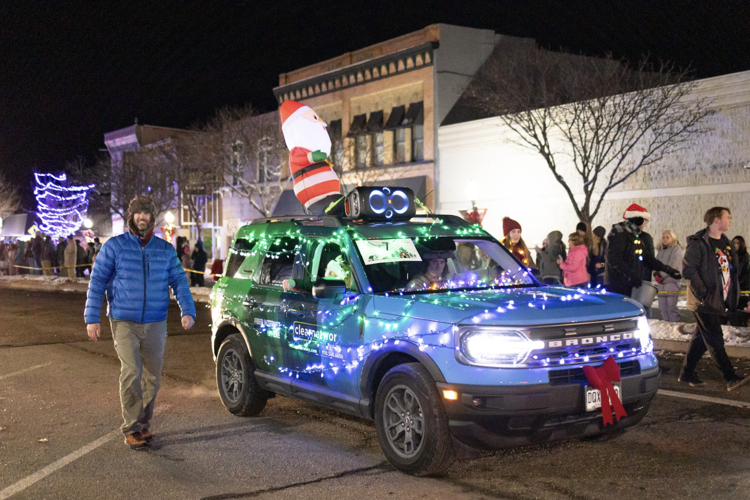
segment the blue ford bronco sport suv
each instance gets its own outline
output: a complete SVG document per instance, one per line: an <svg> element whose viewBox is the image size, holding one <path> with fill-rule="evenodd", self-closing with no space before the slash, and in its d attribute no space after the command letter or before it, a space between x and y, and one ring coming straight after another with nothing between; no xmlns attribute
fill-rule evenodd
<svg viewBox="0 0 750 500"><path fill-rule="evenodd" d="M221 401L232 414L243 416L259 415L268 399L278 394L302 399L374 421L382 452L395 467L409 474L428 475L448 469L458 451L512 447L619 431L642 420L659 386L660 374L643 308L632 300L612 293L542 285L492 235L453 216L398 217L384 218L388 211L368 210L369 217L295 216L256 219L239 230L231 248L225 272L212 290L212 346ZM588 385L582 366L599 364L612 355L620 368L621 384L615 384L628 415L612 426L603 427L600 392Z"/></svg>

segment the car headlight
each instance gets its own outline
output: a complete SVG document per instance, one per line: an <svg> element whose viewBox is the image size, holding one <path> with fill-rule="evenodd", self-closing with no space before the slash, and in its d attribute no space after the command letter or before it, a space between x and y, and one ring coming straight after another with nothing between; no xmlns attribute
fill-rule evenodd
<svg viewBox="0 0 750 500"><path fill-rule="evenodd" d="M459 345L460 360L468 364L493 367L510 367L517 366L525 362L532 350L544 348L544 343L540 341L531 341L523 332L516 330L488 329L471 328L459 333L460 337Z"/></svg>
<svg viewBox="0 0 750 500"><path fill-rule="evenodd" d="M641 352L653 352L653 342L651 338L650 331L651 333L650 326L648 320L645 316L640 316L637 320L637 328L634 333L634 337L639 339L641 347Z"/></svg>

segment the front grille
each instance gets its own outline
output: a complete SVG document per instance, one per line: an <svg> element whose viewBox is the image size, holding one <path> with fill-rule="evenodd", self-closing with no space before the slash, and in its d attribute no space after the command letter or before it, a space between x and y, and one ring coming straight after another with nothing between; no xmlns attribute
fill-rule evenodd
<svg viewBox="0 0 750 500"><path fill-rule="evenodd" d="M613 356L619 359L637 356L641 353L641 345L639 340L634 337L637 326L637 320L627 319L581 324L570 324L551 326L546 326L531 328L527 333L532 340L543 340L545 348L534 350L526 361L526 365L532 367L546 367L560 365L597 363L604 360L608 357Z"/></svg>
<svg viewBox="0 0 750 500"><path fill-rule="evenodd" d="M587 380L582 368L573 368L571 369L557 369L549 371L549 377L550 385L586 384ZM641 374L640 363L636 360L631 360L618 363L621 377L625 377L637 375Z"/></svg>

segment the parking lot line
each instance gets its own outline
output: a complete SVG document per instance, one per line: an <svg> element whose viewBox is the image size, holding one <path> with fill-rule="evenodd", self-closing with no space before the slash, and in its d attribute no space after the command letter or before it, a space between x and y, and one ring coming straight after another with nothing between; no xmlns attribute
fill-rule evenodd
<svg viewBox="0 0 750 500"><path fill-rule="evenodd" d="M742 408L750 408L750 402L745 402L699 395L695 394L672 391L659 389L657 394L672 397L694 400Z"/></svg>
<svg viewBox="0 0 750 500"><path fill-rule="evenodd" d="M24 373L27 372L40 368L50 365L53 362L49 362L47 363L33 366L28 368L4 375L0 376L0 380Z"/></svg>
<svg viewBox="0 0 750 500"><path fill-rule="evenodd" d="M49 475L88 453L110 440L121 434L121 430L115 430L88 444L64 457L8 487L0 491L0 500L4 500L15 494L20 492Z"/></svg>

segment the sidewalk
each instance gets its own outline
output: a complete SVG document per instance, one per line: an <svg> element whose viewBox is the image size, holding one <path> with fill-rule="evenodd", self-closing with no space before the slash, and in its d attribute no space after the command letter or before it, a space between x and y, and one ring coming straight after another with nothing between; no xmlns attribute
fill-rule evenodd
<svg viewBox="0 0 750 500"><path fill-rule="evenodd" d="M0 288L7 289L43 291L74 292L87 293L89 282L89 278L75 278L51 276L27 275L16 275L14 276L0 276ZM213 287L214 282L210 280L206 280L206 287L191 287L190 289L195 302L206 303L210 301L209 295Z"/></svg>

